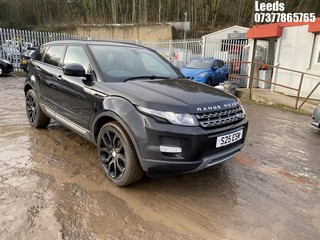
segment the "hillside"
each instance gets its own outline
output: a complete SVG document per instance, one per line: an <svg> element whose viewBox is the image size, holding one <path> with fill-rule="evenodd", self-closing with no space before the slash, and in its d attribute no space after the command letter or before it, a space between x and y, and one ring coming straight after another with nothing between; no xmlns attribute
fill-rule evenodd
<svg viewBox="0 0 320 240"><path fill-rule="evenodd" d="M227 26L236 25L240 25L250 27L254 24L253 17L255 0L150 0L0 0L0 27L7 28L42 30L50 31L55 30L60 26L72 26L82 24L152 24L157 23L190 21L192 27L187 37L196 37ZM316 17L320 15L320 0L284 0L285 6L285 12L300 12L315 13ZM278 2L280 1L261 1L258 2Z"/></svg>

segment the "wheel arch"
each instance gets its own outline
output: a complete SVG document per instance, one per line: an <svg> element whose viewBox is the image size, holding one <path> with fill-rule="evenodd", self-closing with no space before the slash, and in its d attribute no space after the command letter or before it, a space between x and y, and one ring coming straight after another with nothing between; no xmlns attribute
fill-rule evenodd
<svg viewBox="0 0 320 240"><path fill-rule="evenodd" d="M139 160L140 158L140 150L137 142L133 132L128 123L127 123L119 116L116 113L112 111L106 111L101 113L96 116L93 122L92 129L91 129L94 139L94 143L97 144L98 137L100 130L105 124L109 122L114 121L118 122L121 125L128 135L136 151L136 153L138 157Z"/></svg>
<svg viewBox="0 0 320 240"><path fill-rule="evenodd" d="M213 79L210 75L205 82L207 85L212 85L213 83Z"/></svg>
<svg viewBox="0 0 320 240"><path fill-rule="evenodd" d="M32 89L33 89L30 83L26 83L24 87L24 90L25 96L29 90Z"/></svg>

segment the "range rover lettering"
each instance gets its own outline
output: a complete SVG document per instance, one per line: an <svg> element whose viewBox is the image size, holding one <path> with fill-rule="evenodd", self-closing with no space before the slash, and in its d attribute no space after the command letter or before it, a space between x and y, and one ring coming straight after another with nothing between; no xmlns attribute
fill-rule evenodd
<svg viewBox="0 0 320 240"><path fill-rule="evenodd" d="M27 117L31 125L36 128L46 128L52 119L96 145L101 168L111 182L118 186L125 186L140 180L145 174L150 177L158 177L198 171L226 160L236 155L244 145L248 124L247 116L239 100L234 96L204 84L185 79L179 71L155 51L141 46L114 42L68 40L46 43L39 48L30 64L30 69L24 87Z"/></svg>

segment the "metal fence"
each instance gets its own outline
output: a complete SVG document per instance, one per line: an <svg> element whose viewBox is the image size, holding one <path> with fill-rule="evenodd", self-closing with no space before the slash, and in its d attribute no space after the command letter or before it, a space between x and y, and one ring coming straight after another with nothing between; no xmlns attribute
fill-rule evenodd
<svg viewBox="0 0 320 240"><path fill-rule="evenodd" d="M198 58L202 56L202 48L203 44L201 39L189 39L185 41L183 40L176 40L156 42L140 42L140 46L141 45L154 49L169 61L175 66L177 67L181 67L194 58Z"/></svg>
<svg viewBox="0 0 320 240"><path fill-rule="evenodd" d="M210 57L220 59L226 62L231 62L230 70L234 73L246 73L246 68L241 68L240 62L247 61L249 51L249 47L247 39L223 39L211 38L209 39L196 39L180 40L156 42L140 42L140 44L148 47L153 49L157 51L174 65L180 67L184 65L192 59L196 58L205 57Z"/></svg>
<svg viewBox="0 0 320 240"><path fill-rule="evenodd" d="M299 109L310 99L315 99L319 98L315 95L313 95L320 85L320 75L295 70L277 66L266 64L262 64L259 62L243 62L242 65L246 64L251 65L251 70L249 78L249 98L252 99L252 88L272 88L277 92L284 92L284 88L287 95L295 97L295 105L293 106L295 109ZM262 72L270 71L270 73L274 71L282 71L288 73L282 77L288 76L290 80L290 85L286 84L281 84L272 81L272 77L271 74L266 74L260 75L257 70L260 69L261 71L261 66L265 66L268 70L262 70ZM292 75L297 75L297 78L293 78ZM239 76L230 76L236 78ZM302 102L299 104L300 99ZM261 79L262 76L265 79Z"/></svg>
<svg viewBox="0 0 320 240"><path fill-rule="evenodd" d="M0 57L5 58L11 61L16 69L20 67L20 62L21 54L29 48L32 47L38 47L42 44L51 41L73 39L85 39L87 38L70 34L62 33L45 32L37 31L31 31L10 29L6 29L0 28Z"/></svg>
<svg viewBox="0 0 320 240"><path fill-rule="evenodd" d="M212 57L224 60L225 62L232 60L233 64L230 68L232 72L236 71L240 72L241 70L240 62L245 60L246 53L246 46L247 42L244 40L239 41L224 39L213 39L197 39L177 40L154 42L146 42L135 40L133 40L99 39L102 40L113 40L133 43L148 47L155 50L177 67L181 67L191 60L191 59L203 57ZM97 40L100 38L81 36L63 33L59 33L35 31L30 31L0 28L0 57L10 59L13 63L15 68L19 68L21 54L30 47L38 47L42 44L51 41L73 39L93 39Z"/></svg>

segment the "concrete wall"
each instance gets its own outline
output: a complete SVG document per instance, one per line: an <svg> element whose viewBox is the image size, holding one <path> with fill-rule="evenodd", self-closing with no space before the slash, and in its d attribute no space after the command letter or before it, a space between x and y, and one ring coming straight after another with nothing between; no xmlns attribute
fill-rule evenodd
<svg viewBox="0 0 320 240"><path fill-rule="evenodd" d="M128 40L151 41L168 41L173 39L173 27L168 25L154 25L150 26L150 25L146 26L140 25L114 25L94 26L84 26L76 27L72 32L72 34L80 35L94 38L105 39L124 40Z"/></svg>
<svg viewBox="0 0 320 240"><path fill-rule="evenodd" d="M282 36L278 39L278 43L276 55L275 64L281 67L295 70L308 73L320 75L320 63L317 63L320 49L320 38L313 33L308 32L308 24L303 26L285 27L283 30ZM301 76L301 74L279 69L274 71L273 81L280 84L294 88L298 88ZM301 91L301 96L306 97L311 91L320 79L320 78L312 77L306 75L303 80ZM278 92L281 92L287 95L292 95L296 97L297 91L291 90L276 86L274 90ZM320 99L320 89L318 89L311 97L315 99Z"/></svg>

